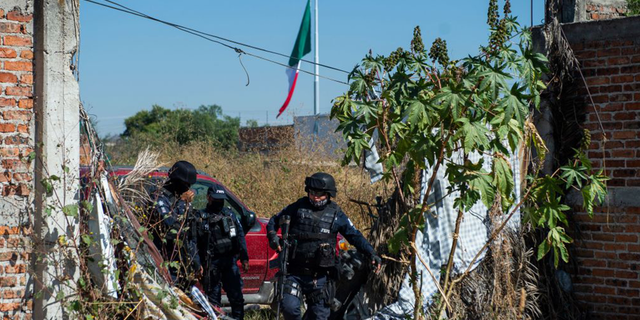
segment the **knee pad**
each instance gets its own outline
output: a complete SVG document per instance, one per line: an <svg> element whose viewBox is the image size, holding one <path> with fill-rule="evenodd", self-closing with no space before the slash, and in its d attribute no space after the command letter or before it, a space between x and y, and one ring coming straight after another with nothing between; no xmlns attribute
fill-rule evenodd
<svg viewBox="0 0 640 320"><path fill-rule="evenodd" d="M284 289L283 294L288 294L296 297L301 300L302 295L302 291L300 286L296 281L288 279L287 278L284 282Z"/></svg>

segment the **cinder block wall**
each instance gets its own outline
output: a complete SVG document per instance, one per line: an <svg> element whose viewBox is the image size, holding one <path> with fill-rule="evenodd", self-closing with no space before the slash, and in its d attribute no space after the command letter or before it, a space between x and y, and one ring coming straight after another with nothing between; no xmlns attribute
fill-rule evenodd
<svg viewBox="0 0 640 320"><path fill-rule="evenodd" d="M607 204L599 208L592 220L581 207L575 206L574 218L578 228L572 234L576 240L572 264L577 267L572 275L574 294L581 306L581 310L587 311L590 319L640 319L640 17L618 19L565 24L563 29L579 61L584 78L593 99L592 104L580 73L575 73L575 82L566 85L561 105L565 119L557 119L555 138L563 139L563 128L568 127L576 120L582 127L590 130L592 138L588 153L595 167L604 169L606 174L612 178L609 182L609 198Z"/></svg>
<svg viewBox="0 0 640 320"><path fill-rule="evenodd" d="M34 147L33 135L34 129L33 96L33 27L32 6L26 1L0 1L0 195L0 315L2 319L31 319L32 303L27 289L29 257L28 249L31 226L29 209L31 201L29 199L33 189L33 172L28 158Z"/></svg>

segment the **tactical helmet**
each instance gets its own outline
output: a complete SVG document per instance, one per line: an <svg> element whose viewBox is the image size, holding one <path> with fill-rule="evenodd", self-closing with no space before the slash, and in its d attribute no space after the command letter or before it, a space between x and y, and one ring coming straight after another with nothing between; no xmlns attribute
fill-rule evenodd
<svg viewBox="0 0 640 320"><path fill-rule="evenodd" d="M194 165L189 162L185 161L178 161L171 167L168 173L169 180L176 181L180 181L191 186L196 182L197 178L197 173Z"/></svg>
<svg viewBox="0 0 640 320"><path fill-rule="evenodd" d="M305 192L309 192L310 189L318 190L328 192L331 197L336 197L337 190L335 185L335 181L333 177L329 174L322 172L317 172L310 176L311 177L306 177L305 182Z"/></svg>

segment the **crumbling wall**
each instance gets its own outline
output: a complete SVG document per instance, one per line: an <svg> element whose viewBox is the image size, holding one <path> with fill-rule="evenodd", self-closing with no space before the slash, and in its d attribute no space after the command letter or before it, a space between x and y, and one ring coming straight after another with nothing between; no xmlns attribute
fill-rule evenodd
<svg viewBox="0 0 640 320"><path fill-rule="evenodd" d="M625 17L627 10L627 4L626 0L567 0L562 1L561 16L561 21L567 23L609 19Z"/></svg>
<svg viewBox="0 0 640 320"><path fill-rule="evenodd" d="M572 278L573 286L564 285L564 289L572 293L590 319L637 319L640 312L640 159L640 73L640 17L564 24L562 28L579 62L581 72L574 72L572 81L565 82L560 93L560 99L551 105L555 111L553 139L556 149L557 162L561 164L569 150L580 146L566 141L578 141L572 135L581 130L567 130L576 126L589 130L591 139L586 151L595 168L603 169L605 174L610 177L607 202L596 210L595 216L591 219L580 206L580 195L573 194L569 199L574 205L574 218L576 227L571 233L575 240L574 253L567 270L573 270ZM533 41L544 42L540 36Z"/></svg>
<svg viewBox="0 0 640 320"><path fill-rule="evenodd" d="M33 73L33 10L32 1L2 0L0 4L0 169L0 313L4 319L29 319L32 311L32 304L28 297L27 289L29 252L28 247L31 227L28 209L33 188L34 175L29 161L34 150Z"/></svg>

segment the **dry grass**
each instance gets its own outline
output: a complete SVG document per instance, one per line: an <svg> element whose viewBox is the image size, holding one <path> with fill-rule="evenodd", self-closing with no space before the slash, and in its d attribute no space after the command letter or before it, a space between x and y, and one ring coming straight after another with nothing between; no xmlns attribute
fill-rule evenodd
<svg viewBox="0 0 640 320"><path fill-rule="evenodd" d="M170 164L179 160L185 160L194 164L197 169L205 172L221 182L230 189L251 209L259 216L268 218L277 213L286 206L304 195L304 178L316 172L322 171L332 174L337 182L338 194L335 200L366 236L371 222L360 206L348 200L355 199L373 204L377 195L386 197L389 193L385 184L381 182L372 185L369 181L369 174L356 166L340 166L340 155L327 155L319 143L315 151L299 151L295 146L270 154L255 152L240 153L234 150L222 150L206 143L199 142L184 146L179 146L170 143L153 149L160 154L159 162ZM112 153L112 164L131 164L135 162L137 151L147 146L131 144Z"/></svg>

